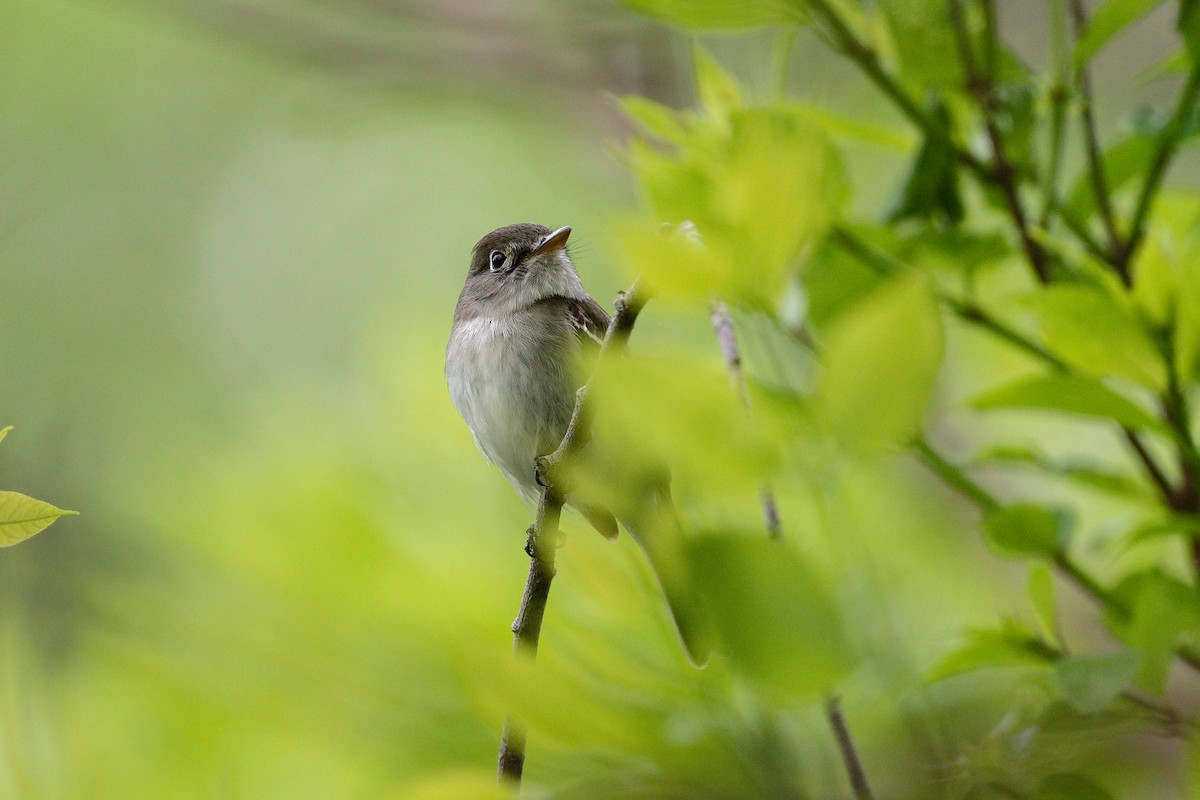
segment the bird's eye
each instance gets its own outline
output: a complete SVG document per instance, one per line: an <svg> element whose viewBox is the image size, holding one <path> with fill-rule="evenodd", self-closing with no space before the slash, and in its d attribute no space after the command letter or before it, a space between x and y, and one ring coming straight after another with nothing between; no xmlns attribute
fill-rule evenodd
<svg viewBox="0 0 1200 800"><path fill-rule="evenodd" d="M505 255L502 251L494 250L490 254L489 260L490 262L490 270L494 272L499 270L503 265L506 259Z"/></svg>

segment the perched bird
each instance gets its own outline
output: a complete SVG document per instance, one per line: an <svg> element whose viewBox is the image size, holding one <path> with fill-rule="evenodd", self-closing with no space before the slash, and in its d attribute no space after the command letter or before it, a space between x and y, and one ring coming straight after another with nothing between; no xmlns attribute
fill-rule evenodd
<svg viewBox="0 0 1200 800"><path fill-rule="evenodd" d="M580 363L586 349L600 345L608 327L609 313L587 294L566 248L571 227L550 228L525 222L488 232L475 246L466 280L457 302L446 355L445 372L452 399L486 458L498 467L527 502L536 502L540 490L535 477L535 458L553 452L563 439L574 408L576 392L582 382ZM621 520L645 552L659 580L685 649L693 663L703 664L710 650L706 628L689 589L686 568L679 556L679 523L664 480L655 482L619 509ZM618 537L618 522L611 510L570 497L567 502L607 539Z"/></svg>

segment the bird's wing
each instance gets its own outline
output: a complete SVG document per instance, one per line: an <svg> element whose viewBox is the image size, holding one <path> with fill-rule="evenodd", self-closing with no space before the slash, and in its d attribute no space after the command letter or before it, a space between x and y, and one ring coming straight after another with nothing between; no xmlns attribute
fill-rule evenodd
<svg viewBox="0 0 1200 800"><path fill-rule="evenodd" d="M581 344L587 351L599 346L603 341L608 328L610 319L609 315L602 306L590 297L580 298L566 298L567 309L571 320Z"/></svg>

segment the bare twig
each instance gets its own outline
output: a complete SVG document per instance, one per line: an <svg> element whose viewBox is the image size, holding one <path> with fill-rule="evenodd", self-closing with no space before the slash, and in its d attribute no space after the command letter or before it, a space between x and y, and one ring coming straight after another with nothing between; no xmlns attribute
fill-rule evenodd
<svg viewBox="0 0 1200 800"><path fill-rule="evenodd" d="M840 702L838 696L832 695L826 699L825 710L830 726L834 733L843 762L856 800L871 800L873 796L866 778L866 774L840 708Z"/></svg>
<svg viewBox="0 0 1200 800"><path fill-rule="evenodd" d="M974 57L966 23L959 0L947 0L952 24L964 70L967 89L974 95L979 106L992 153L992 182L1000 188L1024 252L1038 280L1043 284L1051 281L1047 254L1039 242L1035 239L1018 189L1016 169L1008 157L995 113L1000 104L995 92L993 76L980 70ZM988 31L989 39L996 34L993 28Z"/></svg>
<svg viewBox="0 0 1200 800"><path fill-rule="evenodd" d="M1127 286L1131 283L1128 265L1119 258L1124 246L1117 228L1109 189L1104 171L1094 110L1090 76L1085 63L1079 63L1075 71L1075 82L1081 105L1080 113L1082 118L1089 169L1095 201L1107 234L1112 255L1109 259L1121 279ZM1087 25L1086 13L1082 0L1071 0L1070 7L1076 38L1081 37Z"/></svg>
<svg viewBox="0 0 1200 800"><path fill-rule="evenodd" d="M590 436L590 417L588 411L588 390L586 385L577 392L575 408L561 443L554 453L537 458L539 482L542 486L534 523L529 529L526 550L530 557L530 569L518 614L512 626L515 654L533 660L536 656L542 623L552 581L555 575L555 560L561 511L566 495L563 466L573 458ZM623 350L645 300L638 292L636 285L627 292L619 295L601 349L601 357ZM498 760L498 779L519 785L523 771L526 739L523 727L510 715L505 721Z"/></svg>
<svg viewBox="0 0 1200 800"><path fill-rule="evenodd" d="M743 371L741 353L737 341L733 320L726 305L720 301L712 301L711 306L711 320L729 376L735 390L749 409L750 399ZM760 491L760 500L765 527L770 538L778 538L781 534L781 523L777 505L772 488L768 483L764 482Z"/></svg>

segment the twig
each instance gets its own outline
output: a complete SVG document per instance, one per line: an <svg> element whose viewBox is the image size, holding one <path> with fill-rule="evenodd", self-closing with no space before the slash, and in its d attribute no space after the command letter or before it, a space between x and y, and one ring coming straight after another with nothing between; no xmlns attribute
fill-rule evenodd
<svg viewBox="0 0 1200 800"><path fill-rule="evenodd" d="M1080 112L1083 123L1088 163L1096 204L1109 239L1111 252L1117 255L1124 249L1117 229L1109 189L1104 171L1094 110L1091 82L1086 63L1079 63L1075 71L1075 83L1081 102ZM1081 38L1087 26L1086 12L1082 0L1071 0L1070 7L1076 39ZM1114 259L1113 265L1124 283L1130 286L1130 275L1125 265Z"/></svg>
<svg viewBox="0 0 1200 800"><path fill-rule="evenodd" d="M845 768L856 800L871 800L873 796L855 745L847 727L840 706L839 697L832 695L826 699L825 710L830 726L834 733Z"/></svg>
<svg viewBox="0 0 1200 800"><path fill-rule="evenodd" d="M542 487L534 523L529 529L526 550L530 557L530 569L518 614L512 626L515 655L533 660L536 656L542 623L552 581L555 575L555 560L561 511L567 493L561 467L574 457L590 436L590 418L588 406L588 387L586 383L577 393L575 407L563 439L554 453L537 459L538 480ZM645 300L638 292L636 284L627 292L619 295L614 305L614 312L601 346L601 357L623 350ZM526 739L524 728L510 715L504 723L498 760L498 779L519 785L523 771Z"/></svg>
<svg viewBox="0 0 1200 800"><path fill-rule="evenodd" d="M927 467L951 487L969 499L986 512L998 509L1001 505L999 501L976 482L968 477L963 470L950 462L933 448L922 438L918 438L914 444L915 450Z"/></svg>
<svg viewBox="0 0 1200 800"><path fill-rule="evenodd" d="M994 114L1000 104L994 90L993 76L980 71L973 54L968 31L959 0L947 0L952 24L965 74L967 89L975 96L981 112L992 153L992 169L993 181L1000 189L1020 240L1022 248L1038 280L1047 284L1051 279L1046 252L1033 236L1026 212L1018 191L1016 169L1007 157L1002 136ZM989 38L995 35L994 29L989 25Z"/></svg>
<svg viewBox="0 0 1200 800"><path fill-rule="evenodd" d="M741 353L737 341L733 320L726 305L722 302L714 300L711 304L711 322L733 387L748 409L750 405L750 398L743 371ZM781 523L777 505L770 483L764 482L760 491L760 502L765 526L770 538L778 538L781 534Z"/></svg>

